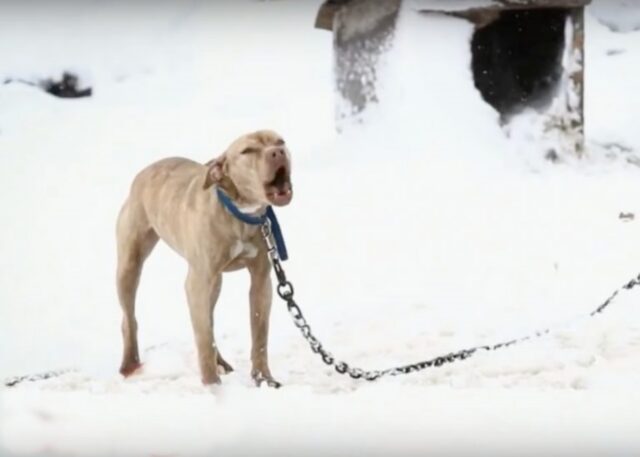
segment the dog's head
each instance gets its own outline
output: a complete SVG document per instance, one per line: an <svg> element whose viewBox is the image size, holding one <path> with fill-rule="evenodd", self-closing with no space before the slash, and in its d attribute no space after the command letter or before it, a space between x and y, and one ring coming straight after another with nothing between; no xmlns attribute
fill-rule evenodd
<svg viewBox="0 0 640 457"><path fill-rule="evenodd" d="M242 136L235 140L221 156L208 162L204 186L204 190L215 184L219 185L228 192L235 199L245 205L257 205L272 204L278 206L288 205L292 198L291 170L290 155L287 147L281 136L271 130L261 130Z"/></svg>

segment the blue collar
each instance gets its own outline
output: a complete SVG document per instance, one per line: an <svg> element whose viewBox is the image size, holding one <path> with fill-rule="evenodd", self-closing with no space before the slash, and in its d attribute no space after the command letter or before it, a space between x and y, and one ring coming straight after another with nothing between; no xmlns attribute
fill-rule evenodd
<svg viewBox="0 0 640 457"><path fill-rule="evenodd" d="M264 224L268 220L270 221L271 229L277 249L279 258L283 261L288 260L288 254L282 233L277 219L275 213L270 205L266 208L265 214L258 216L250 215L242 212L225 192L220 187L215 187L216 193L219 200L226 210L237 219L244 223L255 226Z"/></svg>
<svg viewBox="0 0 640 457"><path fill-rule="evenodd" d="M267 217L266 213L260 216L255 216L242 212L235 204L227 194L220 188L216 186L216 192L219 200L225 208L228 211L236 218L241 221L249 225L262 225L266 221Z"/></svg>

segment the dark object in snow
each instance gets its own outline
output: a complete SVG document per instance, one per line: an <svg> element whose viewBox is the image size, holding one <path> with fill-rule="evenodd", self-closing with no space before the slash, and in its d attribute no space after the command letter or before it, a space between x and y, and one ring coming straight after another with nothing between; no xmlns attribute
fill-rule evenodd
<svg viewBox="0 0 640 457"><path fill-rule="evenodd" d="M64 72L61 80L57 81L50 79L41 82L41 87L47 92L55 96L63 98L77 98L91 96L92 94L92 87L81 89L78 86L78 78L75 74Z"/></svg>
<svg viewBox="0 0 640 457"><path fill-rule="evenodd" d="M463 2L435 0L421 0L413 3L411 7L423 14L446 15L470 21L476 27L471 44L472 66L474 83L483 99L500 113L501 122L506 125L512 116L528 108L533 108L546 115L548 127L544 133L552 139L561 138L563 143L557 155L568 153L581 156L584 149L583 85L584 75L584 8L592 0L467 0ZM369 104L378 102L377 85L378 58L392 46L399 9L403 0L326 0L321 6L316 19L315 27L332 31L334 36L334 62L337 91L341 97L337 120L358 116ZM560 100L554 108L554 114L549 109L554 97Z"/></svg>
<svg viewBox="0 0 640 457"><path fill-rule="evenodd" d="M553 149L549 149L546 153L545 155L545 159L549 160L550 162L555 163L559 162L560 159L557 152Z"/></svg>
<svg viewBox="0 0 640 457"><path fill-rule="evenodd" d="M636 218L635 217L634 213L628 212L629 213L621 212L619 214L619 219L623 221L624 222L630 222L634 220Z"/></svg>
<svg viewBox="0 0 640 457"><path fill-rule="evenodd" d="M606 51L606 55L609 56L615 56L620 55L625 53L627 51L624 49L610 49Z"/></svg>
<svg viewBox="0 0 640 457"><path fill-rule="evenodd" d="M78 88L78 76L68 72L64 72L61 79L59 81L55 81L52 79L48 79L37 82L16 78L6 78L3 82L3 84L8 84L17 83L35 87L39 87L49 94L62 98L74 98L87 97L92 95L92 87L82 89Z"/></svg>

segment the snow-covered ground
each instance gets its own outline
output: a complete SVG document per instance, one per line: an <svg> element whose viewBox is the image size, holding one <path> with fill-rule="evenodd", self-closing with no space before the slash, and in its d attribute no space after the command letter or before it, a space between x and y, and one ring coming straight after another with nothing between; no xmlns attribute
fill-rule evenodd
<svg viewBox="0 0 640 457"><path fill-rule="evenodd" d="M71 69L95 90L91 98L63 101L22 83L0 85L0 260L0 377L71 367L77 371L57 378L0 391L0 452L4 455L351 455L356 452L372 455L638 455L640 448L640 290L622 294L601 317L583 318L614 290L640 272L640 221L623 222L620 212L640 214L640 170L628 160L640 151L640 90L640 32L616 33L587 16L587 99L588 157L556 165L545 162L532 144L508 142L497 124L498 115L477 95L468 70L470 25L455 19L418 17L409 9L402 11L395 43L381 73L381 104L367 112L363 123L334 133L331 34L312 28L318 1L188 2L129 2L3 3L0 7L0 78L40 79ZM381 368L423 359L476 344L489 344L557 324L549 336L447 367L367 384L331 373L308 349L280 302L274 302L271 324L270 365L283 389L256 389L250 382L247 274L228 274L215 312L217 344L236 369L212 390L200 386L183 288L185 263L161 244L146 263L137 308L145 367L141 374L124 381L117 373L120 353L119 310L114 290L115 218L133 175L150 161L177 154L204 161L216 156L240 133L266 127L281 131L293 151L295 196L292 205L278 212L292 258L285 266L296 287L297 298L318 337L337 356L364 368ZM615 156L604 145L620 144Z"/></svg>

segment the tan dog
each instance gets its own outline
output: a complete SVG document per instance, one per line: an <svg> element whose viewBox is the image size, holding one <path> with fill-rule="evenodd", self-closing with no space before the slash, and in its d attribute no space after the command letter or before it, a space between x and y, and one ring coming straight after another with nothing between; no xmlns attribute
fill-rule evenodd
<svg viewBox="0 0 640 457"><path fill-rule="evenodd" d="M290 154L282 138L274 132L264 130L245 135L235 140L223 154L204 165L182 158L170 158L154 163L140 172L134 179L129 196L120 212L117 224L118 261L117 274L117 290L123 313L122 329L124 348L120 372L127 377L140 366L135 315L135 298L143 263L160 238L188 262L189 268L185 286L198 355L202 383L220 383L218 371L229 372L233 369L222 357L215 343L213 332L213 310L221 289L222 273L247 267L252 280L249 293L252 342L252 377L258 385L264 380L271 386L279 386L272 376L268 364L267 346L269 318L272 296L269 260L259 227L247 225L234 217L221 204L211 186L220 186L242 211L261 215L268 205L286 206L292 199Z"/></svg>

